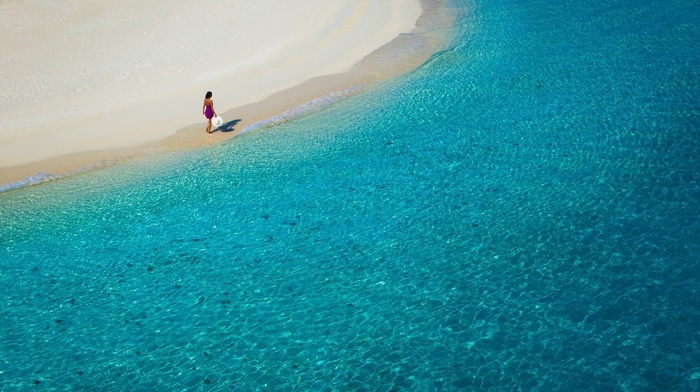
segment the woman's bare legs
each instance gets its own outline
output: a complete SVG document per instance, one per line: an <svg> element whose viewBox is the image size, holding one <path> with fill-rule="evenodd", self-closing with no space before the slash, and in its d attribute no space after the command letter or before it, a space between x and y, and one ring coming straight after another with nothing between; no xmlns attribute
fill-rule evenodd
<svg viewBox="0 0 700 392"><path fill-rule="evenodd" d="M209 118L208 120L207 129L206 127L206 131L209 135L211 133L211 129L212 125L211 118Z"/></svg>

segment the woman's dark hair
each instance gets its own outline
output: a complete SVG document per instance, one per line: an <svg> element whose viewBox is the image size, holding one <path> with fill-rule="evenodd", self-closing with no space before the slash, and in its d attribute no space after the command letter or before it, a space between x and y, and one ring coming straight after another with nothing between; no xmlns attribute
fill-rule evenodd
<svg viewBox="0 0 700 392"><path fill-rule="evenodd" d="M212 92L210 91L208 91L205 96L205 99L208 99L212 97Z"/></svg>

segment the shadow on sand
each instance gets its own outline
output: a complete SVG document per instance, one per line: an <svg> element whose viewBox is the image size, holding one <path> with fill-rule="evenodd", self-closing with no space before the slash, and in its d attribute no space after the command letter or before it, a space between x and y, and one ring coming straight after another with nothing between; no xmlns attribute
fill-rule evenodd
<svg viewBox="0 0 700 392"><path fill-rule="evenodd" d="M212 133L219 131L225 133L234 131L234 129L235 125L239 123L242 119L237 119L229 121L223 124L219 127L213 130Z"/></svg>

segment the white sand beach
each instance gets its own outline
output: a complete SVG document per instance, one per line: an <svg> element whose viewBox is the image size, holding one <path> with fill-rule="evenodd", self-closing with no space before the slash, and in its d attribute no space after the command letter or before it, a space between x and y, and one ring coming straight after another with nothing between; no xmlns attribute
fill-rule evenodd
<svg viewBox="0 0 700 392"><path fill-rule="evenodd" d="M60 174L103 161L135 154L135 149L193 147L216 143L236 135L245 124L261 120L328 93L405 71L395 64L389 67L367 60L381 48L409 37L430 2L415 0L365 0L318 2L307 0L234 0L204 3L163 0L152 2L128 0L117 2L99 1L53 2L28 0L0 2L0 64L3 93L0 97L0 185L40 173ZM212 91L216 110L225 120L242 119L232 132L207 135L201 109L205 91ZM435 50L436 42L427 42L424 35L410 52L417 55L403 66L415 67ZM396 57L389 50L385 56Z"/></svg>

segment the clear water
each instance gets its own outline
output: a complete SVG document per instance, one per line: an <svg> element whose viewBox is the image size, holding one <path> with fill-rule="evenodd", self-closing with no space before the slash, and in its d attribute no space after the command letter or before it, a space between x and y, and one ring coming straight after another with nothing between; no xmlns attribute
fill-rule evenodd
<svg viewBox="0 0 700 392"><path fill-rule="evenodd" d="M0 194L0 389L152 391L199 390L291 390L700 391L700 32L699 1L548 1L482 0L454 6L473 9L457 22L454 44L414 72L318 112L202 150L141 161Z"/></svg>

